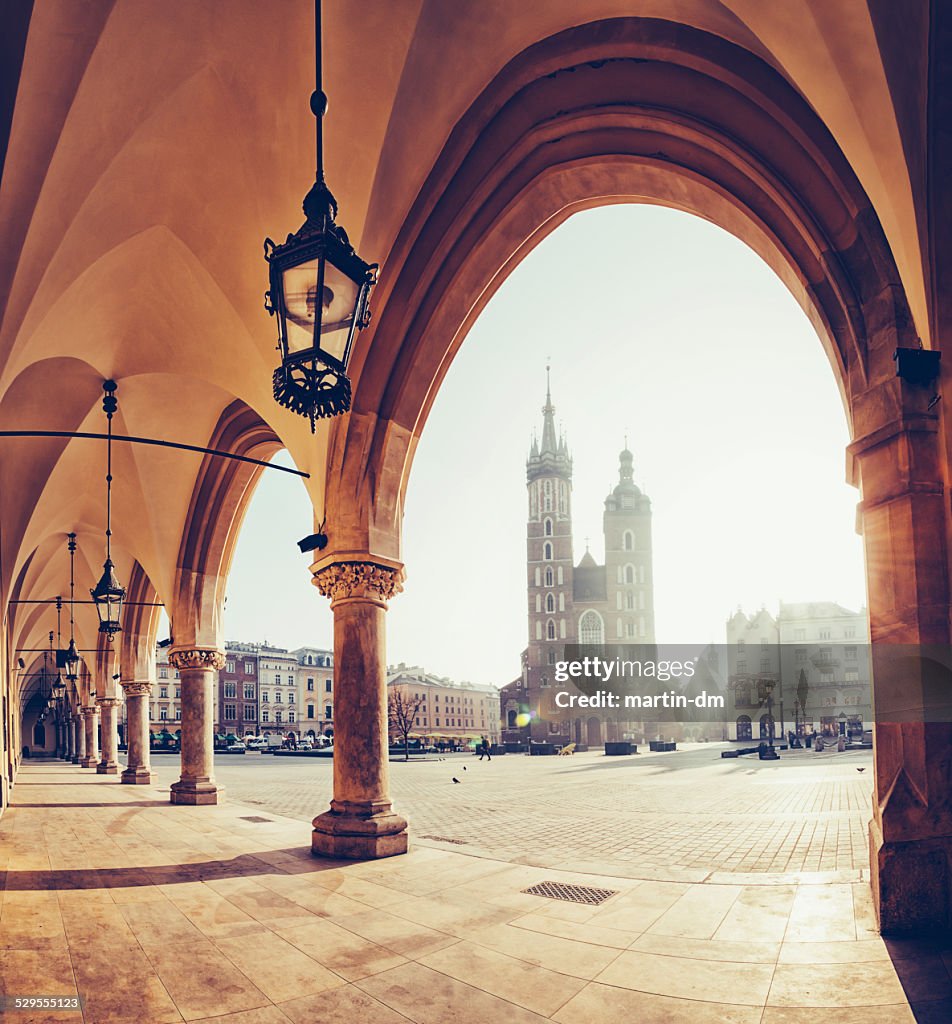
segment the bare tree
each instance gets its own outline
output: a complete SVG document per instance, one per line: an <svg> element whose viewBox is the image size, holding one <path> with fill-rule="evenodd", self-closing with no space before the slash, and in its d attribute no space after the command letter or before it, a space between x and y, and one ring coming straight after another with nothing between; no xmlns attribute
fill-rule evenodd
<svg viewBox="0 0 952 1024"><path fill-rule="evenodd" d="M402 690L390 689L388 696L388 723L391 736L401 736L403 741L405 760L409 760L409 735L415 726L417 717L424 704L425 698L421 695L413 695Z"/></svg>

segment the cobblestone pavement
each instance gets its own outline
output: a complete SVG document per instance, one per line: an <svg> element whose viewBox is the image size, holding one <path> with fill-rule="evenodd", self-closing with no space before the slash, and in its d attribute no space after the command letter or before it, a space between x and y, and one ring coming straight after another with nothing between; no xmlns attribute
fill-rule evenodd
<svg viewBox="0 0 952 1024"><path fill-rule="evenodd" d="M395 807L410 818L413 838L511 860L529 860L536 864L603 863L638 871L804 872L857 871L868 866L867 829L872 800L872 753L786 752L779 762L764 763L748 758L721 760L722 744L700 744L672 753L613 758L592 752L565 758L506 755L487 763L469 755L450 756L445 760L391 764L391 784ZM332 766L330 759L250 757L217 757L216 774L231 799L306 822L325 809L331 796ZM171 758L155 757L161 787L175 780L177 764Z"/></svg>

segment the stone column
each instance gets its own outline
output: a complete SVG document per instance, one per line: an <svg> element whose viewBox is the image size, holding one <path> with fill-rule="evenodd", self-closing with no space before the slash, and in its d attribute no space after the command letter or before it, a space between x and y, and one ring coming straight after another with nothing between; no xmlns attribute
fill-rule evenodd
<svg viewBox="0 0 952 1024"><path fill-rule="evenodd" d="M403 568L397 563L386 565L371 560L312 565L315 585L330 601L334 616L335 683L333 793L330 809L313 820L312 855L354 859L380 858L405 853L408 847L407 820L393 812L389 794L388 723L385 644L385 615L389 599L402 588Z"/></svg>
<svg viewBox="0 0 952 1024"><path fill-rule="evenodd" d="M97 765L97 774L118 774L118 709L120 701L115 697L96 698L101 711L102 753L101 760Z"/></svg>
<svg viewBox="0 0 952 1024"><path fill-rule="evenodd" d="M949 590L947 551L947 507L937 441L937 417L924 409L929 392L894 380L877 388L865 405L857 402L857 439L848 449L863 492L858 515L865 541L872 649L875 781L873 816L869 828L871 884L883 934L952 930L952 717L950 713Z"/></svg>
<svg viewBox="0 0 952 1024"><path fill-rule="evenodd" d="M73 719L73 731L74 735L73 754L71 759L73 764L80 764L85 754L85 731L84 727L81 707L77 707L74 712Z"/></svg>
<svg viewBox="0 0 952 1024"><path fill-rule="evenodd" d="M189 648L170 651L169 662L180 672L182 717L181 726L181 779L171 786L170 801L177 804L217 804L223 788L216 785L213 772L214 738L214 687L217 681L217 671L225 665L224 652L211 648Z"/></svg>
<svg viewBox="0 0 952 1024"><path fill-rule="evenodd" d="M150 754L149 700L151 691L150 681L131 681L121 683L126 699L126 720L127 768L122 772L121 783L145 785L151 783Z"/></svg>
<svg viewBox="0 0 952 1024"><path fill-rule="evenodd" d="M95 705L85 706L81 710L84 721L84 730L85 738L84 753L79 764L85 768L97 767L99 760L98 721L99 717L99 708Z"/></svg>
<svg viewBox="0 0 952 1024"><path fill-rule="evenodd" d="M72 757L73 750L72 746L73 740L73 725L71 715L66 715L62 724L62 731L63 738L61 754L62 759L69 761Z"/></svg>

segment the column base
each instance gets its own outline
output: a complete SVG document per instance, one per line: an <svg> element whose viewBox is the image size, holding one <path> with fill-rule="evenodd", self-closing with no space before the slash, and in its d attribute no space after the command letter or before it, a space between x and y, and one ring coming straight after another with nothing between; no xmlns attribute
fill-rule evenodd
<svg viewBox="0 0 952 1024"><path fill-rule="evenodd" d="M97 768L99 763L98 759L84 755L79 762L80 766L84 768Z"/></svg>
<svg viewBox="0 0 952 1024"><path fill-rule="evenodd" d="M377 859L404 854L408 851L407 820L393 812L390 804L360 804L332 801L331 809L313 819L312 855L340 859Z"/></svg>
<svg viewBox="0 0 952 1024"><path fill-rule="evenodd" d="M101 762L96 765L96 770L97 774L112 775L118 774L118 763L111 763Z"/></svg>
<svg viewBox="0 0 952 1024"><path fill-rule="evenodd" d="M81 764L81 758L77 755L75 755L70 759L72 764L77 765Z"/></svg>
<svg viewBox="0 0 952 1024"><path fill-rule="evenodd" d="M871 883L881 934L891 936L930 933L952 934L952 836L901 842L884 842L878 822L871 820L869 826Z"/></svg>
<svg viewBox="0 0 952 1024"><path fill-rule="evenodd" d="M147 785L151 784L152 778L150 770L146 767L141 767L134 768L127 768L122 772L121 779L121 783L125 784L140 785Z"/></svg>
<svg viewBox="0 0 952 1024"><path fill-rule="evenodd" d="M170 802L174 804L189 805L217 805L219 801L219 796L224 794L224 788L209 780L200 780L182 779L170 786Z"/></svg>

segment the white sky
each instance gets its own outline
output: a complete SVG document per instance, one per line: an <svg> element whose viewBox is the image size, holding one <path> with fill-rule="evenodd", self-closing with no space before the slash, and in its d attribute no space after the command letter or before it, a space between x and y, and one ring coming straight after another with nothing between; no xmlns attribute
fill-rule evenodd
<svg viewBox="0 0 952 1024"><path fill-rule="evenodd" d="M527 637L525 574L525 461L533 429L541 432L546 359L551 356L553 401L574 458L573 511L576 562L588 535L595 560L603 560L603 499L617 480L618 457L626 430L635 460L635 480L652 499L657 640L672 643L724 642L724 623L735 607L776 609L778 601L834 600L856 610L866 602L862 547L854 528L857 493L844 483L846 421L831 367L809 322L776 276L752 251L722 230L690 215L650 206L615 206L579 213L552 234L510 276L474 326L437 396L412 469L405 518L404 554L409 579L388 613L388 661L419 664L440 675L502 685L516 676ZM331 613L312 585L295 541L313 529L304 488L290 475L266 471L246 517L229 584L225 618L227 639L266 640L281 646L332 646Z"/></svg>

